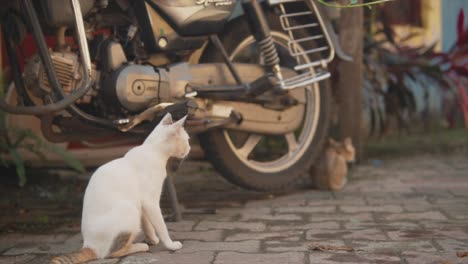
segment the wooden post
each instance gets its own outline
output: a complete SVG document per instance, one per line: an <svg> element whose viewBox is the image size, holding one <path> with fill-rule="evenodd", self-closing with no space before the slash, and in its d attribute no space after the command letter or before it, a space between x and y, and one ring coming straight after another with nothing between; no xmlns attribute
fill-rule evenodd
<svg viewBox="0 0 468 264"><path fill-rule="evenodd" d="M363 8L342 8L339 26L340 43L344 51L353 58L352 62L339 61L338 70L339 79L335 88L337 89L338 100L339 130L340 138L351 137L356 150L356 159L359 161L362 157L362 138L361 127L362 111L361 94L363 78L363 68L362 64L363 50Z"/></svg>

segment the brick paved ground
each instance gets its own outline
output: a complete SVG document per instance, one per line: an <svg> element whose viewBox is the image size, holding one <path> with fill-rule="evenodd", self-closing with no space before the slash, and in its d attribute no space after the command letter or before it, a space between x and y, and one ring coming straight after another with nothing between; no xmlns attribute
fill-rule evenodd
<svg viewBox="0 0 468 264"><path fill-rule="evenodd" d="M136 254L119 260L97 261L93 263L192 263L196 264L267 263L271 264L300 263L336 264L341 263L425 264L430 263L468 263L468 258L457 258L456 251L468 251L468 164L466 156L457 155L445 157L428 156L387 161L377 165L365 164L353 170L349 184L343 192L335 193L308 190L277 196L242 191L226 183L205 163L189 162L176 178L184 207L197 210L188 210L182 222L169 224L172 237L183 242L183 249L174 253L168 252L160 246L152 247L149 253ZM76 228L62 228L47 234L25 235L15 233L2 235L0 239L0 263L46 263L53 254L66 253L80 248L81 238ZM347 246L355 251L317 251L311 250L315 245Z"/></svg>

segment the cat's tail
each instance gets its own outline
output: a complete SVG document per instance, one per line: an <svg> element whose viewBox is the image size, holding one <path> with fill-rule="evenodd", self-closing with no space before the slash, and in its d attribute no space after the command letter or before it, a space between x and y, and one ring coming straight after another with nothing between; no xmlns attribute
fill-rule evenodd
<svg viewBox="0 0 468 264"><path fill-rule="evenodd" d="M83 263L97 259L97 255L96 254L92 249L88 248L82 248L80 251L69 254L59 256L55 257L51 260L50 264L72 264Z"/></svg>

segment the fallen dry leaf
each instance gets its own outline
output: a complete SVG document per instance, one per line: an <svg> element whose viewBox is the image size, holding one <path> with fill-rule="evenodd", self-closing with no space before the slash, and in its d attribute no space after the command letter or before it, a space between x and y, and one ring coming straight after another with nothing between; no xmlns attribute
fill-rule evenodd
<svg viewBox="0 0 468 264"><path fill-rule="evenodd" d="M346 246L341 246L325 245L313 244L315 245L311 245L310 248L311 250L320 251L344 251L351 252L355 251L354 248Z"/></svg>
<svg viewBox="0 0 468 264"><path fill-rule="evenodd" d="M460 258L463 258L468 256L468 251L463 251L465 252L457 252L457 256Z"/></svg>

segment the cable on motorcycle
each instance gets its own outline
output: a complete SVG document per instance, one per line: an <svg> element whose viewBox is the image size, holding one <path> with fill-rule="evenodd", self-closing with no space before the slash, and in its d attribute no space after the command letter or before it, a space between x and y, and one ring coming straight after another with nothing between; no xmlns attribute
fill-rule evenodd
<svg viewBox="0 0 468 264"><path fill-rule="evenodd" d="M396 1L394 0L377 0L365 3L359 3L359 1L357 0L347 0L349 1L348 4L336 4L330 3L326 0L318 0L320 3L324 5L329 7L340 8L346 8L361 7L365 7L372 8L372 6L378 4L392 1Z"/></svg>

